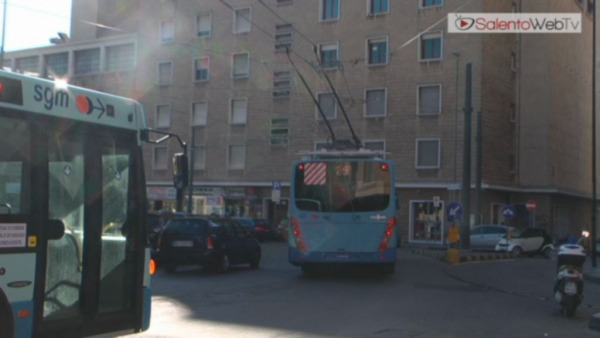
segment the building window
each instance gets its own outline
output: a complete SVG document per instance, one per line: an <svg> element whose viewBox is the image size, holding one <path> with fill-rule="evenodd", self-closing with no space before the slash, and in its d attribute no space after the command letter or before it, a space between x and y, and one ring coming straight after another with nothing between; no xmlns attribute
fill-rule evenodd
<svg viewBox="0 0 600 338"><path fill-rule="evenodd" d="M321 93L317 95L318 97L318 103L325 116L328 120L335 119L337 114L337 105L335 97L332 93ZM316 115L317 113L317 119L322 119L321 113L319 112L317 107Z"/></svg>
<svg viewBox="0 0 600 338"><path fill-rule="evenodd" d="M292 4L293 2L293 0L276 0L276 4L280 5L287 4Z"/></svg>
<svg viewBox="0 0 600 338"><path fill-rule="evenodd" d="M203 57L199 58L194 59L194 81L199 82L208 81L209 79L210 72L209 71L209 57Z"/></svg>
<svg viewBox="0 0 600 338"><path fill-rule="evenodd" d="M212 28L212 14L208 13L209 14L201 14L197 15L196 20L196 36L199 37L203 38L207 38L211 36Z"/></svg>
<svg viewBox="0 0 600 338"><path fill-rule="evenodd" d="M247 113L248 99L232 99L230 107L230 124L247 124Z"/></svg>
<svg viewBox="0 0 600 338"><path fill-rule="evenodd" d="M15 71L21 73L31 73L38 74L39 72L39 65L38 56L29 56L31 57L27 57L17 58L16 60Z"/></svg>
<svg viewBox="0 0 600 338"><path fill-rule="evenodd" d="M336 69L338 66L338 43L329 43L325 44L319 44L319 52L320 60L324 69Z"/></svg>
<svg viewBox="0 0 600 338"><path fill-rule="evenodd" d="M293 48L293 26L289 22L284 24L276 24L275 27L276 32L275 33L275 52L286 52L287 50L291 51Z"/></svg>
<svg viewBox="0 0 600 338"><path fill-rule="evenodd" d="M199 102L193 102L192 105L192 126L206 126L207 122L208 107L208 103L205 101L201 101Z"/></svg>
<svg viewBox="0 0 600 338"><path fill-rule="evenodd" d="M291 91L291 76L292 72L288 70L284 71L274 71L273 76L273 90L272 92L273 98L289 98Z"/></svg>
<svg viewBox="0 0 600 338"><path fill-rule="evenodd" d="M192 148L193 156L193 162L194 170L205 170L206 166L206 147L204 146L195 146Z"/></svg>
<svg viewBox="0 0 600 338"><path fill-rule="evenodd" d="M170 105L157 105L156 108L156 128L162 128L162 129L171 127L170 126L171 114L171 110Z"/></svg>
<svg viewBox="0 0 600 338"><path fill-rule="evenodd" d="M363 148L373 151L381 153L383 153L383 159L385 159L385 155L386 147L385 140L366 140L364 141L363 142Z"/></svg>
<svg viewBox="0 0 600 338"><path fill-rule="evenodd" d="M371 15L375 15L384 14L389 12L389 0L368 0L369 6L369 14Z"/></svg>
<svg viewBox="0 0 600 338"><path fill-rule="evenodd" d="M45 56L45 64L44 77L49 78L61 77L67 75L68 71L68 61L69 59L68 52L62 52L64 53L51 54Z"/></svg>
<svg viewBox="0 0 600 338"><path fill-rule="evenodd" d="M367 89L365 92L365 110L364 117L382 117L386 115L386 99L387 97L385 88L378 88L376 89Z"/></svg>
<svg viewBox="0 0 600 338"><path fill-rule="evenodd" d="M363 142L365 150L366 149L368 149L374 151L385 152L385 140L367 140Z"/></svg>
<svg viewBox="0 0 600 338"><path fill-rule="evenodd" d="M163 43L167 43L172 42L174 41L175 31L175 25L173 20L168 20L166 21L161 21L160 24L160 42Z"/></svg>
<svg viewBox="0 0 600 338"><path fill-rule="evenodd" d="M270 137L270 146L287 146L288 142L289 128L289 118L271 118Z"/></svg>
<svg viewBox="0 0 600 338"><path fill-rule="evenodd" d="M238 54L234 54L232 57L232 78L244 78L249 76L249 53L242 53Z"/></svg>
<svg viewBox="0 0 600 338"><path fill-rule="evenodd" d="M416 169L436 169L440 168L440 139L424 139L417 139L416 144Z"/></svg>
<svg viewBox="0 0 600 338"><path fill-rule="evenodd" d="M96 73L100 72L100 48L93 48L95 49L82 50L74 52L74 61L75 65L74 74L78 75L82 75Z"/></svg>
<svg viewBox="0 0 600 338"><path fill-rule="evenodd" d="M167 170L168 162L168 148L166 147L155 147L154 150L153 162L153 166L154 170Z"/></svg>
<svg viewBox="0 0 600 338"><path fill-rule="evenodd" d="M158 67L158 84L161 85L170 85L172 82L172 69L173 65L171 61L167 61L163 62L159 62Z"/></svg>
<svg viewBox="0 0 600 338"><path fill-rule="evenodd" d="M134 67L135 58L134 54L135 50L133 42L132 43L114 46L108 46L106 49L106 71L117 71L132 70Z"/></svg>
<svg viewBox="0 0 600 338"><path fill-rule="evenodd" d="M338 0L320 0L321 2L321 7L320 9L321 15L320 17L322 21L335 20L339 19L340 7L340 1Z"/></svg>
<svg viewBox="0 0 600 338"><path fill-rule="evenodd" d="M245 145L229 145L228 164L228 169L232 169L237 170L244 169L245 165Z"/></svg>
<svg viewBox="0 0 600 338"><path fill-rule="evenodd" d="M367 61L369 65L378 65L387 64L387 38L371 38L367 40L367 52L368 54Z"/></svg>
<svg viewBox="0 0 600 338"><path fill-rule="evenodd" d="M317 151L318 151L329 148L328 147L328 142L326 141L316 141L314 144L314 150Z"/></svg>
<svg viewBox="0 0 600 338"><path fill-rule="evenodd" d="M245 8L237 9L234 12L234 22L233 33L238 34L236 33L241 33L250 32L251 28L251 10L250 6Z"/></svg>
<svg viewBox="0 0 600 338"><path fill-rule="evenodd" d="M420 0L421 6L422 8L435 7L443 6L443 0Z"/></svg>
<svg viewBox="0 0 600 338"><path fill-rule="evenodd" d="M424 61L439 60L442 58L442 32L434 32L421 35L420 44L420 60Z"/></svg>
<svg viewBox="0 0 600 338"><path fill-rule="evenodd" d="M418 86L417 91L418 108L417 115L433 115L441 113L441 84L434 85L424 85Z"/></svg>

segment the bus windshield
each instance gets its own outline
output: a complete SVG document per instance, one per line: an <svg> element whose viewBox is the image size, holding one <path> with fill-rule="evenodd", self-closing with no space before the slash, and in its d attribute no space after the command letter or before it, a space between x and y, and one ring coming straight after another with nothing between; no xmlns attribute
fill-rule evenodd
<svg viewBox="0 0 600 338"><path fill-rule="evenodd" d="M299 210L325 212L372 212L385 210L389 207L390 199L391 179L389 167L386 163L372 161L347 161L343 162L308 162L296 166L294 184L294 195L295 205Z"/></svg>

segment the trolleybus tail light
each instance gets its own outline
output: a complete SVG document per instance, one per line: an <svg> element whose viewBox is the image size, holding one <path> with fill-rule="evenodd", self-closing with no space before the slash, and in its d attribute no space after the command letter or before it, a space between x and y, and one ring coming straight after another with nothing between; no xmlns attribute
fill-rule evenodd
<svg viewBox="0 0 600 338"><path fill-rule="evenodd" d="M156 271L157 271L157 265L155 260L153 259L151 259L149 263L149 273L151 276L155 275Z"/></svg>
<svg viewBox="0 0 600 338"><path fill-rule="evenodd" d="M379 252L383 252L387 251L391 242L395 227L396 227L396 218L392 217L387 223L383 238L382 238L379 249Z"/></svg>
<svg viewBox="0 0 600 338"><path fill-rule="evenodd" d="M209 237L207 241L207 249L209 250L213 250L214 248L214 239L211 237Z"/></svg>
<svg viewBox="0 0 600 338"><path fill-rule="evenodd" d="M381 163L381 170L384 171L388 171L389 169L389 165L387 163L383 163L382 165Z"/></svg>
<svg viewBox="0 0 600 338"><path fill-rule="evenodd" d="M262 227L263 226L260 226L256 227L257 232L258 231L262 231L260 232L265 231L266 231L266 228Z"/></svg>
<svg viewBox="0 0 600 338"><path fill-rule="evenodd" d="M19 310L17 314L18 318L26 318L30 317L30 311L28 310Z"/></svg>
<svg viewBox="0 0 600 338"><path fill-rule="evenodd" d="M298 167L299 170L302 171L305 169L305 165L303 164L299 164Z"/></svg>
<svg viewBox="0 0 600 338"><path fill-rule="evenodd" d="M298 249L303 252L308 252L307 247L300 229L300 226L299 222L296 218L292 218L291 220L292 224L293 232Z"/></svg>

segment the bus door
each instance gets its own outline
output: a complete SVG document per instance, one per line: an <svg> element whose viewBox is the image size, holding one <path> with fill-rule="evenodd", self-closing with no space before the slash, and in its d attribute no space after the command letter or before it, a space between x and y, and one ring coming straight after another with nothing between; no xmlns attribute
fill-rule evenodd
<svg viewBox="0 0 600 338"><path fill-rule="evenodd" d="M111 331L135 328L135 313L141 309L133 304L141 304L141 293L140 272L136 270L134 262L139 258L139 250L134 250L133 243L139 227L132 226L137 222L136 211L139 206L134 201L136 183L132 174L135 168L133 159L137 143L133 132L129 140L118 139L116 134L105 130L101 135L90 128L81 133L81 128L70 128L79 130L75 133L56 133L47 135L48 209L49 220L60 220L64 225L64 235L59 239L47 239L42 250L42 259L45 263L43 270L37 272L45 274L41 303L42 307L37 313L37 318L42 322L38 332L47 335L87 335Z"/></svg>

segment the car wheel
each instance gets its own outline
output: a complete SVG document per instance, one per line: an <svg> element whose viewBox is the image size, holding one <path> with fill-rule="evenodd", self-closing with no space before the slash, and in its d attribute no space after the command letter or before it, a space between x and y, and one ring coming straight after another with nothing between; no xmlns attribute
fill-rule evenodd
<svg viewBox="0 0 600 338"><path fill-rule="evenodd" d="M225 254L218 260L217 271L221 273L225 273L229 271L230 267L230 262L229 258L227 254Z"/></svg>
<svg viewBox="0 0 600 338"><path fill-rule="evenodd" d="M164 268L166 272L171 274L176 272L177 268L177 264L173 263L166 263Z"/></svg>
<svg viewBox="0 0 600 338"><path fill-rule="evenodd" d="M512 250L511 252L514 257L520 257L522 255L523 251L521 247L517 246L515 246Z"/></svg>
<svg viewBox="0 0 600 338"><path fill-rule="evenodd" d="M252 255L252 258L250 262L250 267L253 269L257 269L259 268L261 256L260 253L257 252Z"/></svg>

